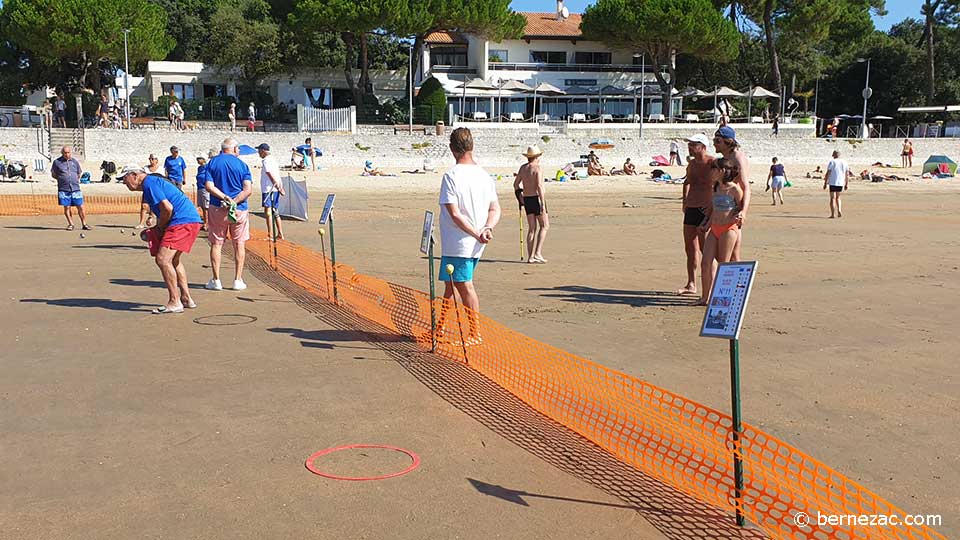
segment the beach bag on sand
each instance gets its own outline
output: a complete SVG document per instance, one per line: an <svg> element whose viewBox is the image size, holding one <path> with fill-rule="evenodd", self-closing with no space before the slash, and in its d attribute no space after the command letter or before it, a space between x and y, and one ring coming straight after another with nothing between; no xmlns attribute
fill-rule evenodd
<svg viewBox="0 0 960 540"><path fill-rule="evenodd" d="M87 171L88 172L83 172L79 180L80 185L81 184L87 184L91 183L91 176L89 172Z"/></svg>
<svg viewBox="0 0 960 540"><path fill-rule="evenodd" d="M671 162L664 156L662 155L652 156L652 161L650 162L650 166L668 166Z"/></svg>

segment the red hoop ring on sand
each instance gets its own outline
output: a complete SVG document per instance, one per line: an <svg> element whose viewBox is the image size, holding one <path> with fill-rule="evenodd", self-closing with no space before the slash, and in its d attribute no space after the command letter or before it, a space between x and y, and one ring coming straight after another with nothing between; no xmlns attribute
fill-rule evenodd
<svg viewBox="0 0 960 540"><path fill-rule="evenodd" d="M418 455L411 451L397 447L388 445L364 444L354 444L329 448L317 452L312 455L306 460L305 465L308 470L313 473L320 476L332 479L350 481L361 481L382 480L407 474L417 468L420 464L420 459ZM405 469L401 471L380 476L364 477L350 477L335 475L318 470L314 465L315 458L342 450L353 449L358 449L360 448L386 449L396 451L405 454L411 458L412 464Z"/></svg>

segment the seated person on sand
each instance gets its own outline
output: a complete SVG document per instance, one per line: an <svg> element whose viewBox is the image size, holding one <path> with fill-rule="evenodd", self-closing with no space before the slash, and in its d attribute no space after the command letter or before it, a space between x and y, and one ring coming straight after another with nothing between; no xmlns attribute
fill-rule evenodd
<svg viewBox="0 0 960 540"><path fill-rule="evenodd" d="M624 162L622 170L624 174L629 175L636 175L636 169L634 164L632 163L630 158L626 158L626 161Z"/></svg>
<svg viewBox="0 0 960 540"><path fill-rule="evenodd" d="M297 147L292 147L291 152L290 167L294 170L305 170L305 160L303 155L298 151Z"/></svg>
<svg viewBox="0 0 960 540"><path fill-rule="evenodd" d="M365 163L363 175L366 176L387 176L385 172L384 172L378 168L374 167L372 160L367 160Z"/></svg>
<svg viewBox="0 0 960 540"><path fill-rule="evenodd" d="M598 156L591 150L588 156L588 160L587 171L588 176L609 175L610 173L604 170Z"/></svg>
<svg viewBox="0 0 960 540"><path fill-rule="evenodd" d="M820 166L817 166L815 170L815 171L806 173L806 178L811 178L822 179L823 175L823 174L822 170Z"/></svg>

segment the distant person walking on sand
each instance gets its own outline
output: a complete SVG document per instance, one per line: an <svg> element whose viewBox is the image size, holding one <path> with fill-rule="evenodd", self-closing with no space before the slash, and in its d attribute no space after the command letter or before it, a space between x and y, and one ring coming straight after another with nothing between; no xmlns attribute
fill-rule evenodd
<svg viewBox="0 0 960 540"><path fill-rule="evenodd" d="M776 206L778 197L782 206L784 204L782 190L785 186L787 180L785 173L784 166L778 162L778 157L773 157L767 180L767 189L772 191L773 206Z"/></svg>
<svg viewBox="0 0 960 540"><path fill-rule="evenodd" d="M677 166L683 166L680 154L680 146L676 139L670 142L669 165L674 165L674 161Z"/></svg>
<svg viewBox="0 0 960 540"><path fill-rule="evenodd" d="M743 191L742 204L737 215L737 219L740 229L744 226L751 198L751 192L749 184L749 161L736 138L734 129L727 125L717 130L714 137L714 147L723 157L736 163L736 167L737 175L735 181ZM740 261L742 237L738 236L731 261Z"/></svg>
<svg viewBox="0 0 960 540"><path fill-rule="evenodd" d="M66 106L65 102L62 95L58 93L54 108L54 125L58 124L62 128L66 128L65 116Z"/></svg>
<svg viewBox="0 0 960 540"><path fill-rule="evenodd" d="M253 102L250 102L248 109L248 121L247 125L248 131L252 132L255 131L256 115L256 111L255 106Z"/></svg>
<svg viewBox="0 0 960 540"><path fill-rule="evenodd" d="M544 194L544 180L539 160L543 152L536 146L529 146L523 156L527 158L528 162L521 166L515 177L514 188L522 190L522 199L528 222L528 229L526 237L527 255L527 262L542 264L548 261L542 257L542 249L549 227L549 219Z"/></svg>
<svg viewBox="0 0 960 540"><path fill-rule="evenodd" d="M713 164L714 158L708 152L709 141L706 135L698 134L686 139L689 154L692 158L686 167L686 178L684 182L682 203L683 223L682 229L686 259L687 281L684 287L675 292L680 295L697 295L696 270L701 264L701 258L706 235L705 226L712 195L712 188L716 174Z"/></svg>
<svg viewBox="0 0 960 540"><path fill-rule="evenodd" d="M903 145L901 154L902 160L902 167L912 167L912 159L914 152L912 143L909 139L905 139Z"/></svg>
<svg viewBox="0 0 960 540"><path fill-rule="evenodd" d="M82 174L82 169L79 161L72 157L72 149L69 145L61 148L61 157L54 160L51 166L51 176L57 181L59 205L64 208L64 215L68 224L66 230L74 230L71 207L76 206L83 230L90 230L90 226L86 222L86 215L83 206L83 198L80 188L79 178Z"/></svg>
<svg viewBox="0 0 960 540"><path fill-rule="evenodd" d="M717 262L731 262L735 247L739 242L740 232L737 215L743 203L745 194L736 179L742 174L734 159L721 158L714 161L714 166L719 172L719 179L713 186L712 202L709 212L709 229L704 246L701 274L701 298L697 305L707 305L712 287Z"/></svg>
<svg viewBox="0 0 960 540"><path fill-rule="evenodd" d="M221 145L221 153L208 161L206 171L211 177L206 183L206 188L211 196L208 224L212 277L206 285L207 290L223 290L220 278L220 266L222 255L222 246L227 237L228 233L233 242L235 263L235 277L233 290L244 290L248 286L241 280L245 259L245 243L249 238L248 204L247 200L252 192L252 177L249 167L238 157L239 153L238 142L232 138L226 138Z"/></svg>
<svg viewBox="0 0 960 540"><path fill-rule="evenodd" d="M835 150L832 154L833 159L828 163L824 179L823 190L829 187L830 203L830 219L842 217L841 197L841 193L848 188L848 178L851 174L847 164L844 160L840 159L840 152Z"/></svg>
<svg viewBox="0 0 960 540"><path fill-rule="evenodd" d="M260 181L261 185L262 203L266 220L268 235L270 239L274 238L273 223L273 214L276 213L276 238L284 239L280 216L277 212L276 203L279 197L271 192L277 192L280 197L285 196L281 177L280 168L276 158L270 155L270 147L266 142L257 146L258 153L262 160Z"/></svg>
<svg viewBox="0 0 960 540"><path fill-rule="evenodd" d="M153 216L149 206L143 199L141 202L140 217L139 222L135 229L142 229L146 227L151 227ZM152 153L148 156L148 164L143 168L147 174L152 174L163 175L163 171L160 166L158 158Z"/></svg>
<svg viewBox="0 0 960 540"><path fill-rule="evenodd" d="M441 183L439 199L440 206L439 227L441 242L440 280L445 283L444 298L453 298L455 292L459 294L465 307L470 308L469 334L464 344L477 344L480 340L478 320L475 315L479 310L479 299L473 284L474 271L487 243L491 241L494 229L500 220L501 212L494 181L486 171L476 163L473 157L474 142L470 129L458 128L451 133L449 147L457 162L444 176ZM448 275L445 269L450 264L453 269L452 275ZM441 322L437 327L442 331L444 317L441 313Z"/></svg>
<svg viewBox="0 0 960 540"><path fill-rule="evenodd" d="M170 147L170 155L164 160L164 169L168 180L182 190L184 189L185 175L187 168L185 160L181 157L177 145Z"/></svg>
<svg viewBox="0 0 960 540"><path fill-rule="evenodd" d="M772 122L772 129L771 136L778 137L779 133L779 114L774 114Z"/></svg>
<svg viewBox="0 0 960 540"><path fill-rule="evenodd" d="M192 202L178 189L158 175L148 174L141 168L131 164L123 169L119 177L130 191L142 191L144 199L158 217L156 226L145 231L151 255L154 257L168 291L168 299L166 304L153 310L154 314L182 313L184 309L197 307L190 294L186 271L181 259L183 253L190 253L201 227L201 219Z"/></svg>
<svg viewBox="0 0 960 540"><path fill-rule="evenodd" d="M236 102L231 102L229 107L228 118L230 122L230 131L233 132L236 130Z"/></svg>

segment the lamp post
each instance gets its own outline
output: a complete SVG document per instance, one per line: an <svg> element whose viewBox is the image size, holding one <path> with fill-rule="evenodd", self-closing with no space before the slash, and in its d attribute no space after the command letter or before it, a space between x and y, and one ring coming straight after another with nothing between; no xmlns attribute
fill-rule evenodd
<svg viewBox="0 0 960 540"><path fill-rule="evenodd" d="M127 122L127 129L131 129L130 106L129 72L128 49L128 35L131 29L123 29L124 39L124 52L125 58L124 79L125 101L125 114Z"/></svg>
<svg viewBox="0 0 960 540"><path fill-rule="evenodd" d="M864 100L861 129L861 138L869 138L869 134L867 130L867 113L868 101L872 94L872 90L869 86L870 72L870 68L871 58L858 58L857 62L860 63L866 62L867 65L866 70L865 85L862 94Z"/></svg>
<svg viewBox="0 0 960 540"><path fill-rule="evenodd" d="M408 67L409 88L408 97L408 112L409 132L412 136L413 130L413 103L414 81L412 69L412 56L414 45L412 42L409 46Z"/></svg>

